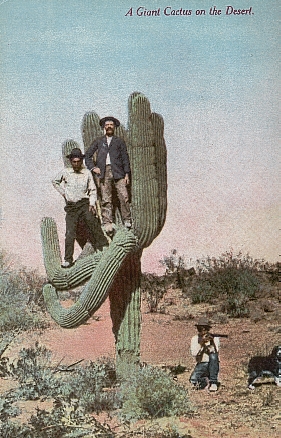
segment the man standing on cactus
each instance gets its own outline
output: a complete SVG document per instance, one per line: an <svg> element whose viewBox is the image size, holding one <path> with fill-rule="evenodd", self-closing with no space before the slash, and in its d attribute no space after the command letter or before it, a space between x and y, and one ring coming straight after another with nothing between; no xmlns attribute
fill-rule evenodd
<svg viewBox="0 0 281 438"><path fill-rule="evenodd" d="M120 138L114 135L114 129L120 125L120 121L113 117L109 116L100 120L100 126L105 130L105 135L95 140L85 154L85 161L87 166L100 180L102 218L106 233L110 236L114 235L113 218L113 210L112 193L113 185L115 186L120 204L121 216L125 226L129 229L131 228L131 216L127 186L129 185L130 181L129 177L130 173L130 163L125 142ZM93 155L97 152L95 163L93 161Z"/></svg>
<svg viewBox="0 0 281 438"><path fill-rule="evenodd" d="M79 148L74 148L68 156L72 167L63 169L52 182L54 187L64 198L66 202L65 210L66 214L65 254L65 258L62 264L62 268L70 268L73 264L73 256L77 225L80 218L84 220L88 228L91 242L94 248L100 250L108 244L100 226L100 222L96 216L96 209L95 205L97 198L95 184L91 172L83 166L83 160L84 156Z"/></svg>

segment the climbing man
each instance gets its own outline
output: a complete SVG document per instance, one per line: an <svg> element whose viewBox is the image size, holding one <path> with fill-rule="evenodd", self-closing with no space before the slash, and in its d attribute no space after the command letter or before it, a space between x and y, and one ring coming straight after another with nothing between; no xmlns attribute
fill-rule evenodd
<svg viewBox="0 0 281 438"><path fill-rule="evenodd" d="M131 216L128 191L127 187L130 183L130 163L125 142L120 138L114 135L115 128L120 126L120 121L113 117L110 116L100 119L100 126L104 129L105 135L96 139L85 153L85 162L88 169L92 171L95 176L97 176L100 182L101 198L101 211L103 224L106 232L110 237L114 234L113 217L113 210L112 191L114 185L120 204L121 216L124 224L129 230L131 227ZM93 156L97 151L95 163L93 161Z"/></svg>
<svg viewBox="0 0 281 438"><path fill-rule="evenodd" d="M65 255L64 260L61 266L64 268L69 268L74 264L73 260L74 246L77 226L79 219L83 219L88 229L91 243L96 250L102 250L108 243L106 238L102 231L100 222L96 216L96 209L95 204L97 199L96 188L91 172L83 166L83 160L84 156L79 148L74 148L68 156L72 168L64 168L55 178L52 182L55 189L64 197L66 204L64 208L66 213Z"/></svg>
<svg viewBox="0 0 281 438"><path fill-rule="evenodd" d="M203 389L209 384L208 391L217 391L218 387L219 359L218 352L220 345L220 338L212 335L209 331L211 327L210 323L205 317L201 317L196 325L198 332L198 334L192 337L190 347L192 356L196 358L197 363L190 377L190 381L197 389Z"/></svg>

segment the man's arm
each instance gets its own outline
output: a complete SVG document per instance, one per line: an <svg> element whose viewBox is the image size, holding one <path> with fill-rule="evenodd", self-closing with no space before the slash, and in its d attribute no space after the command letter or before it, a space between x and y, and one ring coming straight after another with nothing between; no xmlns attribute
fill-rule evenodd
<svg viewBox="0 0 281 438"><path fill-rule="evenodd" d="M196 335L192 337L191 342L190 348L191 352L191 355L194 357L196 357L199 352L200 351L202 347L199 343L198 340L198 336Z"/></svg>
<svg viewBox="0 0 281 438"><path fill-rule="evenodd" d="M218 337L214 337L214 339L213 339L216 349L217 353L219 351L220 345L220 338Z"/></svg>
<svg viewBox="0 0 281 438"><path fill-rule="evenodd" d="M65 181L65 174L63 169L52 181L52 183L55 189L64 197L65 197L65 189L64 185Z"/></svg>
<svg viewBox="0 0 281 438"><path fill-rule="evenodd" d="M121 152L123 167L123 169L128 178L131 171L130 167L130 163L129 156L128 154L126 145L124 141L120 139L121 145Z"/></svg>
<svg viewBox="0 0 281 438"><path fill-rule="evenodd" d="M89 203L91 208L92 211L94 206L94 212L95 210L95 206L97 199L97 192L93 177L90 171L88 171L88 187Z"/></svg>
<svg viewBox="0 0 281 438"><path fill-rule="evenodd" d="M98 142L96 139L85 153L85 163L88 169L91 171L95 168L93 161L93 156L96 151L98 148Z"/></svg>

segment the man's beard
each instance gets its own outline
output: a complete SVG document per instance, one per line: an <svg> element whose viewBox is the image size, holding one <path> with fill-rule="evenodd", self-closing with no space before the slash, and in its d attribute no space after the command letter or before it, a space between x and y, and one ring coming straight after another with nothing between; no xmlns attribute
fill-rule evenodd
<svg viewBox="0 0 281 438"><path fill-rule="evenodd" d="M113 135L114 131L112 128L108 128L107 130L106 128L106 135L111 136Z"/></svg>

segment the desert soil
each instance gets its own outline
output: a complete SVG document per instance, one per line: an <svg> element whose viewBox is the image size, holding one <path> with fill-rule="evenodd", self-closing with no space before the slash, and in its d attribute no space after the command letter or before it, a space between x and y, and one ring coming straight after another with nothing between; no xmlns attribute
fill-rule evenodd
<svg viewBox="0 0 281 438"><path fill-rule="evenodd" d="M180 365L185 367L185 371L177 376L177 383L188 389L190 399L196 411L192 416L161 419L157 423L162 426L169 424L175 424L182 435L194 438L220 437L231 438L276 438L281 436L280 419L280 396L281 390L270 379L262 381L253 392L247 389L247 364L251 356L264 355L270 352L275 345L280 345L280 323L277 316L280 308L256 322L250 319L224 319L224 323L215 323L212 331L230 335L227 339L221 338L219 388L218 393L211 393L206 390L198 391L190 387L189 377L194 365L194 359L190 356L189 345L191 336L196 333L194 325L198 317L214 310L205 305L188 305L186 300L180 303L178 290L172 290L165 298L165 313L148 313L144 304L142 313L141 362L165 368ZM111 329L111 323L108 300L106 301L96 314L86 324L74 329L62 329L52 322L50 328L42 333L34 333L16 339L5 354L12 358L17 356L17 352L24 346L34 346L36 339L52 351L52 359L55 364L69 365L79 360L92 361L102 357L114 358L115 354L114 338ZM44 407L41 402L21 404L21 408L26 410L27 416L37 403L41 410ZM152 423L139 422L131 427L145 430L145 427L153 427ZM111 422L116 431L123 429L113 420L103 417L105 421ZM1 379L2 391L10 383ZM215 312L212 319L216 321Z"/></svg>

